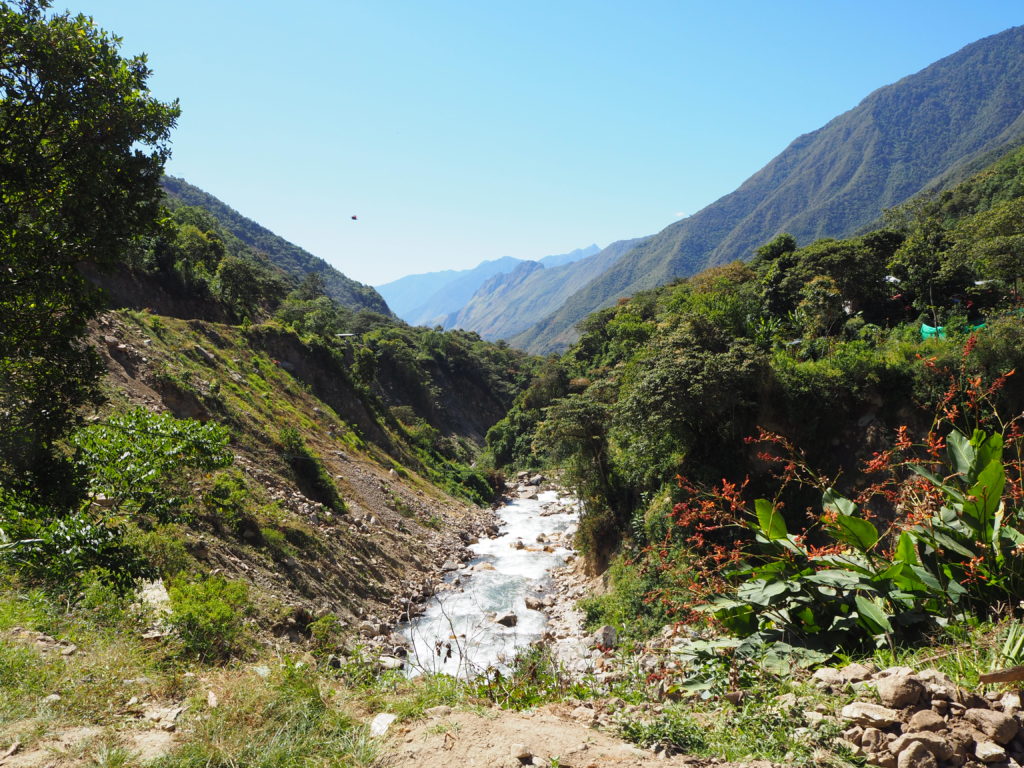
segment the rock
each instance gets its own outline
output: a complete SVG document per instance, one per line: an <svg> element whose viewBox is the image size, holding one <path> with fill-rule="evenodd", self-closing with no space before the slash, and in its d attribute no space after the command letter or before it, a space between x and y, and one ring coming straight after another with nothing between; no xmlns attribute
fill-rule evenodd
<svg viewBox="0 0 1024 768"><path fill-rule="evenodd" d="M380 713L371 721L370 728L371 735L378 737L384 736L391 725L397 719L397 715L389 713Z"/></svg>
<svg viewBox="0 0 1024 768"><path fill-rule="evenodd" d="M610 625L604 625L597 630L592 636L589 643L590 647L594 647L602 649L609 649L615 647L617 640L617 633L614 627Z"/></svg>
<svg viewBox="0 0 1024 768"><path fill-rule="evenodd" d="M999 699L999 705L1004 714L1012 716L1024 709L1024 705L1021 698L1020 692L1015 691L1006 693Z"/></svg>
<svg viewBox="0 0 1024 768"><path fill-rule="evenodd" d="M893 666L881 670L873 674L874 679L879 679L891 677L903 677L915 675L915 671L911 668L906 666Z"/></svg>
<svg viewBox="0 0 1024 768"><path fill-rule="evenodd" d="M822 667L815 671L812 676L812 681L818 688L833 689L842 688L846 681L839 669L828 667Z"/></svg>
<svg viewBox="0 0 1024 768"><path fill-rule="evenodd" d="M925 692L924 684L915 676L905 675L896 675L874 680L876 688L883 705L888 707L897 709L916 704Z"/></svg>
<svg viewBox="0 0 1024 768"><path fill-rule="evenodd" d="M449 559L445 561L441 567L442 572L450 572L455 571L460 569L460 563L454 560Z"/></svg>
<svg viewBox="0 0 1024 768"><path fill-rule="evenodd" d="M859 744L865 753L879 753L888 749L888 741L885 733L876 728L869 727L864 729L860 737Z"/></svg>
<svg viewBox="0 0 1024 768"><path fill-rule="evenodd" d="M525 549L525 545L521 539L516 540L509 545L514 549L519 550Z"/></svg>
<svg viewBox="0 0 1024 768"><path fill-rule="evenodd" d="M432 717L441 717L450 715L452 711L452 707L445 705L439 705L425 710L425 715Z"/></svg>
<svg viewBox="0 0 1024 768"><path fill-rule="evenodd" d="M935 756L921 742L913 742L907 748L900 752L897 758L897 768L938 768L938 762Z"/></svg>
<svg viewBox="0 0 1024 768"><path fill-rule="evenodd" d="M877 669L874 665L870 666L858 663L852 663L837 671L842 681L850 683L859 682L870 679Z"/></svg>
<svg viewBox="0 0 1024 768"><path fill-rule="evenodd" d="M528 610L540 611L544 606L544 601L538 598L531 596L525 597L525 605Z"/></svg>
<svg viewBox="0 0 1024 768"><path fill-rule="evenodd" d="M583 723L591 724L595 721L596 717L595 711L585 706L581 705L573 709L571 715L573 719Z"/></svg>
<svg viewBox="0 0 1024 768"><path fill-rule="evenodd" d="M897 757L887 750L877 753L867 753L866 756L867 763L872 766L878 766L878 768L897 768L898 762Z"/></svg>
<svg viewBox="0 0 1024 768"><path fill-rule="evenodd" d="M977 743L974 752L978 759L985 763L1001 762L1005 761L1007 756L1004 748L998 744L991 741L984 740Z"/></svg>
<svg viewBox="0 0 1024 768"><path fill-rule="evenodd" d="M533 752L529 747L523 744L514 743L510 745L510 754L512 758L525 762L533 757Z"/></svg>
<svg viewBox="0 0 1024 768"><path fill-rule="evenodd" d="M920 732L904 734L890 743L889 748L892 753L898 755L911 748L912 744L921 744L933 755L939 760L949 760L953 755L954 751L952 746L944 736L935 733L922 731Z"/></svg>
<svg viewBox="0 0 1024 768"><path fill-rule="evenodd" d="M207 706L212 709L219 707L219 700L215 692L211 689L212 690L208 690L207 697Z"/></svg>
<svg viewBox="0 0 1024 768"><path fill-rule="evenodd" d="M843 707L840 714L843 719L865 727L884 728L900 721L899 713L892 709L880 705L864 702L854 702Z"/></svg>
<svg viewBox="0 0 1024 768"><path fill-rule="evenodd" d="M518 621L517 615L513 612L507 612L497 616L494 620L497 623L507 627L513 627L517 625Z"/></svg>
<svg viewBox="0 0 1024 768"><path fill-rule="evenodd" d="M915 713L903 727L905 733L928 731L934 732L946 729L946 723L943 717L933 710L922 710Z"/></svg>
<svg viewBox="0 0 1024 768"><path fill-rule="evenodd" d="M378 658L378 663L382 669L389 670L401 670L404 666L404 661L393 656L383 655Z"/></svg>
<svg viewBox="0 0 1024 768"><path fill-rule="evenodd" d="M47 696L43 698L43 702L49 704L54 704L59 702L63 699L59 694L55 693Z"/></svg>
<svg viewBox="0 0 1024 768"><path fill-rule="evenodd" d="M966 720L976 726L979 730L998 744L1003 745L1007 744L1016 736L1020 729L1020 724L1014 718L1003 713L977 708L967 709L964 715Z"/></svg>

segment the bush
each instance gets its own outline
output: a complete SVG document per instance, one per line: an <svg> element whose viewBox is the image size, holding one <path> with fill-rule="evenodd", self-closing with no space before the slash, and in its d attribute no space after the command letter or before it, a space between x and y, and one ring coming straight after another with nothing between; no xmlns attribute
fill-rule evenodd
<svg viewBox="0 0 1024 768"><path fill-rule="evenodd" d="M203 660L218 661L244 652L250 643L245 619L251 609L247 583L240 581L227 581L218 575L190 580L180 579L168 589L172 610L168 620L181 639L187 651Z"/></svg>

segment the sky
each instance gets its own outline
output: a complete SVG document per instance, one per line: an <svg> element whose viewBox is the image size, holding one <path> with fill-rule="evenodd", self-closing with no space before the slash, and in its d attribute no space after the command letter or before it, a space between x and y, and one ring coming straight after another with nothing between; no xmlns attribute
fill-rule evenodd
<svg viewBox="0 0 1024 768"><path fill-rule="evenodd" d="M75 0L68 10L84 13L124 40L121 53L149 55L151 92L162 100L180 99L181 113L167 170L214 195L246 216L326 260L357 281L378 285L411 273L464 268L507 255L527 260L656 232L735 189L800 135L817 129L870 94L979 39L1024 22L1024 5L1017 0L619 0L362 0L223 1Z"/></svg>

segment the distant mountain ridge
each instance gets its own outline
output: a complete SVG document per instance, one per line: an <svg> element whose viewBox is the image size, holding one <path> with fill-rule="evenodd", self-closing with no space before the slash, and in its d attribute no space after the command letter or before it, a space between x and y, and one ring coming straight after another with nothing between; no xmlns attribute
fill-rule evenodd
<svg viewBox="0 0 1024 768"><path fill-rule="evenodd" d="M529 328L540 317L544 317L559 308L568 297L606 270L625 253L637 244L638 240L625 240L616 242L584 258L560 264L556 261L524 262L512 272L495 276L486 281L460 311L448 320L447 327L477 331L486 340L511 339Z"/></svg>
<svg viewBox="0 0 1024 768"><path fill-rule="evenodd" d="M1024 27L1015 27L976 42L918 72L871 93L859 105L811 133L798 137L780 154L736 190L689 217L640 242L609 269L572 295L560 308L511 340L535 354L556 351L575 339L574 325L589 313L614 303L616 299L695 273L710 266L750 257L754 249L782 231L791 232L802 245L818 238L849 236L876 221L882 211L928 189L942 189L956 182L997 154L1024 143Z"/></svg>
<svg viewBox="0 0 1024 768"><path fill-rule="evenodd" d="M452 327L448 321L457 314L483 284L496 275L512 273L524 260L506 256L498 259L483 262L471 269L434 272L409 275L376 287L396 315L412 325L442 325L447 328ZM596 244L567 253L548 256L533 262L548 266L564 265L597 253L600 249Z"/></svg>
<svg viewBox="0 0 1024 768"><path fill-rule="evenodd" d="M297 280L310 273L320 274L323 278L326 294L346 307L355 310L369 310L392 317L392 312L380 294L370 286L352 280L322 259L277 235L256 222L247 218L217 198L180 178L165 175L162 184L167 195L187 205L200 207L212 214L226 229L246 244L267 254L272 263Z"/></svg>

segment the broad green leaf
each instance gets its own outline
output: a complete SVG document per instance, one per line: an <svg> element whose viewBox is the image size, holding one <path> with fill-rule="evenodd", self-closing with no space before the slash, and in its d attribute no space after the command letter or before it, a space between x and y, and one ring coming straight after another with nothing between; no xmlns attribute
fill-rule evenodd
<svg viewBox="0 0 1024 768"><path fill-rule="evenodd" d="M969 490L970 496L974 497L974 506L979 523L986 532L995 513L999 506L1005 482L1005 471L1001 460L993 460L978 475L977 483Z"/></svg>
<svg viewBox="0 0 1024 768"><path fill-rule="evenodd" d="M878 531L871 522L844 514L837 514L835 522L835 533L836 537L863 552L871 548L878 540Z"/></svg>
<svg viewBox="0 0 1024 768"><path fill-rule="evenodd" d="M861 577L855 573L849 571L836 569L838 570L823 570L806 577L806 581L817 584L843 589L853 588L857 586L861 583Z"/></svg>
<svg viewBox="0 0 1024 768"><path fill-rule="evenodd" d="M900 562L910 565L914 565L919 563L918 557L914 540L909 532L903 531L900 535L895 554L895 559Z"/></svg>
<svg viewBox="0 0 1024 768"><path fill-rule="evenodd" d="M855 595L855 602L861 622L874 636L883 633L891 633L893 629L888 616L882 610L876 603L860 595Z"/></svg>
<svg viewBox="0 0 1024 768"><path fill-rule="evenodd" d="M985 468L994 461L1002 462L1003 444L1004 446L1002 435L997 432L987 435L983 432L976 430L972 439L972 444L975 448L976 456L974 466L976 470Z"/></svg>
<svg viewBox="0 0 1024 768"><path fill-rule="evenodd" d="M949 456L950 464L957 472L966 478L970 476L974 463L976 454L970 440L959 431L954 430L947 437L947 452Z"/></svg>
<svg viewBox="0 0 1024 768"><path fill-rule="evenodd" d="M758 522L764 535L770 540L784 539L788 534L785 522L780 511L766 499L756 499L755 508Z"/></svg>
<svg viewBox="0 0 1024 768"><path fill-rule="evenodd" d="M850 500L842 496L831 487L823 493L823 506L830 511L849 516L855 515L857 511L856 505Z"/></svg>

